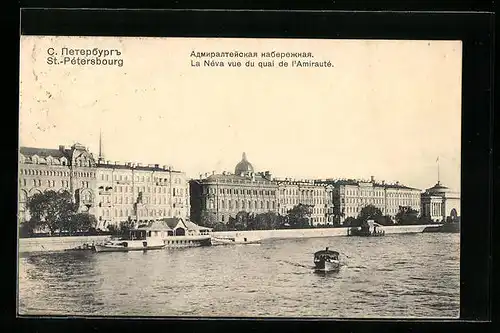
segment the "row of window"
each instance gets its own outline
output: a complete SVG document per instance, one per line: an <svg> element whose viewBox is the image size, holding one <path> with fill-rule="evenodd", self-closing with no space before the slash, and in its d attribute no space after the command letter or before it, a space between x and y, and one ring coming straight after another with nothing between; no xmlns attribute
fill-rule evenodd
<svg viewBox="0 0 500 333"><path fill-rule="evenodd" d="M28 180L24 178L23 179L19 179L19 185L24 187L29 185L36 187L46 186L47 187L56 187L56 181L54 180L47 180L43 182L44 185L42 185L42 181L41 179L31 179L31 182L28 182ZM61 180L59 183L61 187L65 188L69 187L69 181L65 180ZM88 187L88 183L87 181L87 186L81 186L84 187ZM85 183L85 182L82 182L82 184Z"/></svg>
<svg viewBox="0 0 500 333"><path fill-rule="evenodd" d="M64 177L70 177L71 175L71 171L47 170L24 169L21 169L20 172L22 175L37 176L41 176ZM91 178L95 177L95 172L73 172L73 177Z"/></svg>
<svg viewBox="0 0 500 333"><path fill-rule="evenodd" d="M147 204L169 204L173 202L163 195L159 197L142 197L142 203ZM114 196L113 203L118 204L132 204L137 201L131 196ZM101 196L100 203L111 203L112 201L110 196ZM184 200L181 198L174 198L173 201L174 203L183 203Z"/></svg>
<svg viewBox="0 0 500 333"><path fill-rule="evenodd" d="M275 196L275 190L254 190L246 189L224 188L219 188L219 194L223 194L232 195L230 194L238 195L236 194L245 195L243 194L250 195L267 195L267 196L271 195ZM215 194L217 193L216 188L210 187L209 189L205 188L204 190L204 194L207 194L207 189L209 194Z"/></svg>
<svg viewBox="0 0 500 333"><path fill-rule="evenodd" d="M64 157L60 158L62 159L53 158L50 156L46 157L48 158L39 157L35 155L30 158L26 158L22 157L21 159L21 163L35 164L44 165L61 165L65 166L69 164L67 159ZM74 165L80 167L91 167L93 166L93 162L89 159L84 158L82 159L76 159Z"/></svg>
<svg viewBox="0 0 500 333"><path fill-rule="evenodd" d="M175 210L173 211L170 209L140 209L136 211L138 217L146 217L150 216L153 217L157 217L172 216L172 212L176 215L173 216L181 216L181 210ZM102 217L135 217L135 213L133 209L104 209L100 212ZM113 214L112 216L109 214Z"/></svg>
<svg viewBox="0 0 500 333"><path fill-rule="evenodd" d="M284 189L280 190L280 194L284 196L295 196L299 195L306 196L322 196L326 195L326 192L324 188L312 190L307 190L301 189L303 190L295 189Z"/></svg>
<svg viewBox="0 0 500 333"><path fill-rule="evenodd" d="M68 162L66 158L65 157L59 158L61 159L54 158L51 156L46 157L46 158L36 156L38 155L33 155L31 158L22 156L21 159L21 163L43 164L52 165L50 164L61 165L66 165Z"/></svg>
<svg viewBox="0 0 500 333"><path fill-rule="evenodd" d="M136 192L149 193L157 193L159 194L164 193L164 194L168 192L166 187L155 187L137 186L136 188ZM114 188L116 193L133 193L133 187L131 186L124 186L116 185ZM173 189L172 187L172 195L175 196L182 196L187 195L189 194L187 189L174 187Z"/></svg>
<svg viewBox="0 0 500 333"><path fill-rule="evenodd" d="M384 197L386 192L382 191L376 191L350 190L346 190L346 196L351 196L372 197ZM416 193L414 192L408 193L410 192L398 192L396 193L388 192L387 197L411 198L419 198L420 196L420 192Z"/></svg>
<svg viewBox="0 0 500 333"><path fill-rule="evenodd" d="M245 202L247 201L227 200L220 200L219 205L219 209L227 209L231 210L236 209L236 210L243 209L266 209L270 210L271 209L276 210L276 201L269 201L263 202L265 201L256 202L258 201L251 201ZM209 200L206 204L206 209L215 209L216 204L213 200Z"/></svg>
<svg viewBox="0 0 500 333"><path fill-rule="evenodd" d="M399 206L400 205L405 206L418 205L420 201L421 200L413 199L414 200L408 199L390 199L368 198L369 199L361 198L345 198L347 199L342 199L341 203L353 204L357 203L370 204L379 204L381 205L386 203L387 201L387 205L395 205Z"/></svg>
<svg viewBox="0 0 500 333"><path fill-rule="evenodd" d="M134 179L131 175L122 175L114 174L113 177L113 181L132 181L133 179L137 182L149 182L153 180L154 178L154 182L166 183L170 183L170 179L166 178L164 178L145 176L136 175ZM109 181L111 177L110 178L110 174L101 174L101 177L100 177L102 181ZM174 184L181 184L182 180L178 177L176 177L172 180Z"/></svg>

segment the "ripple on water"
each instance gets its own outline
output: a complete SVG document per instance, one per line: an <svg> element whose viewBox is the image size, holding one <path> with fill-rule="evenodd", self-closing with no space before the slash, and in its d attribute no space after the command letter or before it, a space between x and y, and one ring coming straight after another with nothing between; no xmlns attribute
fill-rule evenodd
<svg viewBox="0 0 500 333"><path fill-rule="evenodd" d="M326 239L319 238L271 241L260 247L218 247L162 251L155 254L122 253L106 255L72 256L62 253L27 255L20 259L19 312L31 314L143 315L224 316L326 316L342 318L349 317L455 317L459 307L459 255L449 253L459 249L459 236L447 234L422 234L409 238L402 235L381 238L377 240L344 238ZM333 274L316 274L312 268L312 253L326 246L339 249L349 257L340 271ZM413 257L415 247L419 249L419 257Z"/></svg>

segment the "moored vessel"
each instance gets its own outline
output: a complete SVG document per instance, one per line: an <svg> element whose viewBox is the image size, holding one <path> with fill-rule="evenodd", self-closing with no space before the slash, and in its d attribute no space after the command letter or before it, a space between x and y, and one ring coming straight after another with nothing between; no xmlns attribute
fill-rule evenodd
<svg viewBox="0 0 500 333"><path fill-rule="evenodd" d="M130 231L127 237L116 240L109 240L101 244L95 244L93 249L97 252L120 252L156 250L172 247L186 247L207 246L211 245L211 240L210 231L211 229L199 226L190 221L187 221L180 218L165 218L140 225L136 228Z"/></svg>
<svg viewBox="0 0 500 333"><path fill-rule="evenodd" d="M260 244L262 240L256 239L252 239L236 234L236 236L234 237L218 237L212 236L211 239L211 244L214 245L228 245L249 244Z"/></svg>
<svg viewBox="0 0 500 333"><path fill-rule="evenodd" d="M376 237L381 236L385 236L385 232L380 224L377 223L372 220L369 220L364 222L361 226L356 227L352 227L348 229L347 230L347 236L362 236L367 237L371 236Z"/></svg>

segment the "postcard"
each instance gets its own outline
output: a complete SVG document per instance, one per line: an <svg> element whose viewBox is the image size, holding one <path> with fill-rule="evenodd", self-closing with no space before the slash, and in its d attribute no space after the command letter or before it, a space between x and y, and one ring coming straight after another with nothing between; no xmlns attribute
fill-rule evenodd
<svg viewBox="0 0 500 333"><path fill-rule="evenodd" d="M462 45L460 41L413 40L101 37L63 36L21 36L18 185L18 316L89 316L315 318L458 318L460 305L460 198Z"/></svg>

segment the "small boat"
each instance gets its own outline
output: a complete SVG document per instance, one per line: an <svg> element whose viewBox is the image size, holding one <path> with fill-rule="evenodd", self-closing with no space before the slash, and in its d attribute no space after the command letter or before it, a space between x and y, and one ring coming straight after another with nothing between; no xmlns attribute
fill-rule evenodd
<svg viewBox="0 0 500 333"><path fill-rule="evenodd" d="M332 271L340 269L339 253L336 251L331 251L327 246L325 250L320 250L314 254L314 259L315 269L318 271Z"/></svg>
<svg viewBox="0 0 500 333"><path fill-rule="evenodd" d="M238 234L234 237L216 237L212 236L211 240L211 244L214 245L227 245L246 244L260 244L261 242L260 240L256 239L252 240L246 237L243 237Z"/></svg>
<svg viewBox="0 0 500 333"><path fill-rule="evenodd" d="M92 244L84 243L83 245L68 249L63 250L65 251L93 251L94 249L94 244Z"/></svg>
<svg viewBox="0 0 500 333"><path fill-rule="evenodd" d="M383 230L381 225L377 223L372 220L368 220L358 227L352 227L347 230L347 235L350 236L362 236L367 237L371 236L376 237L381 236L385 236L385 231Z"/></svg>

